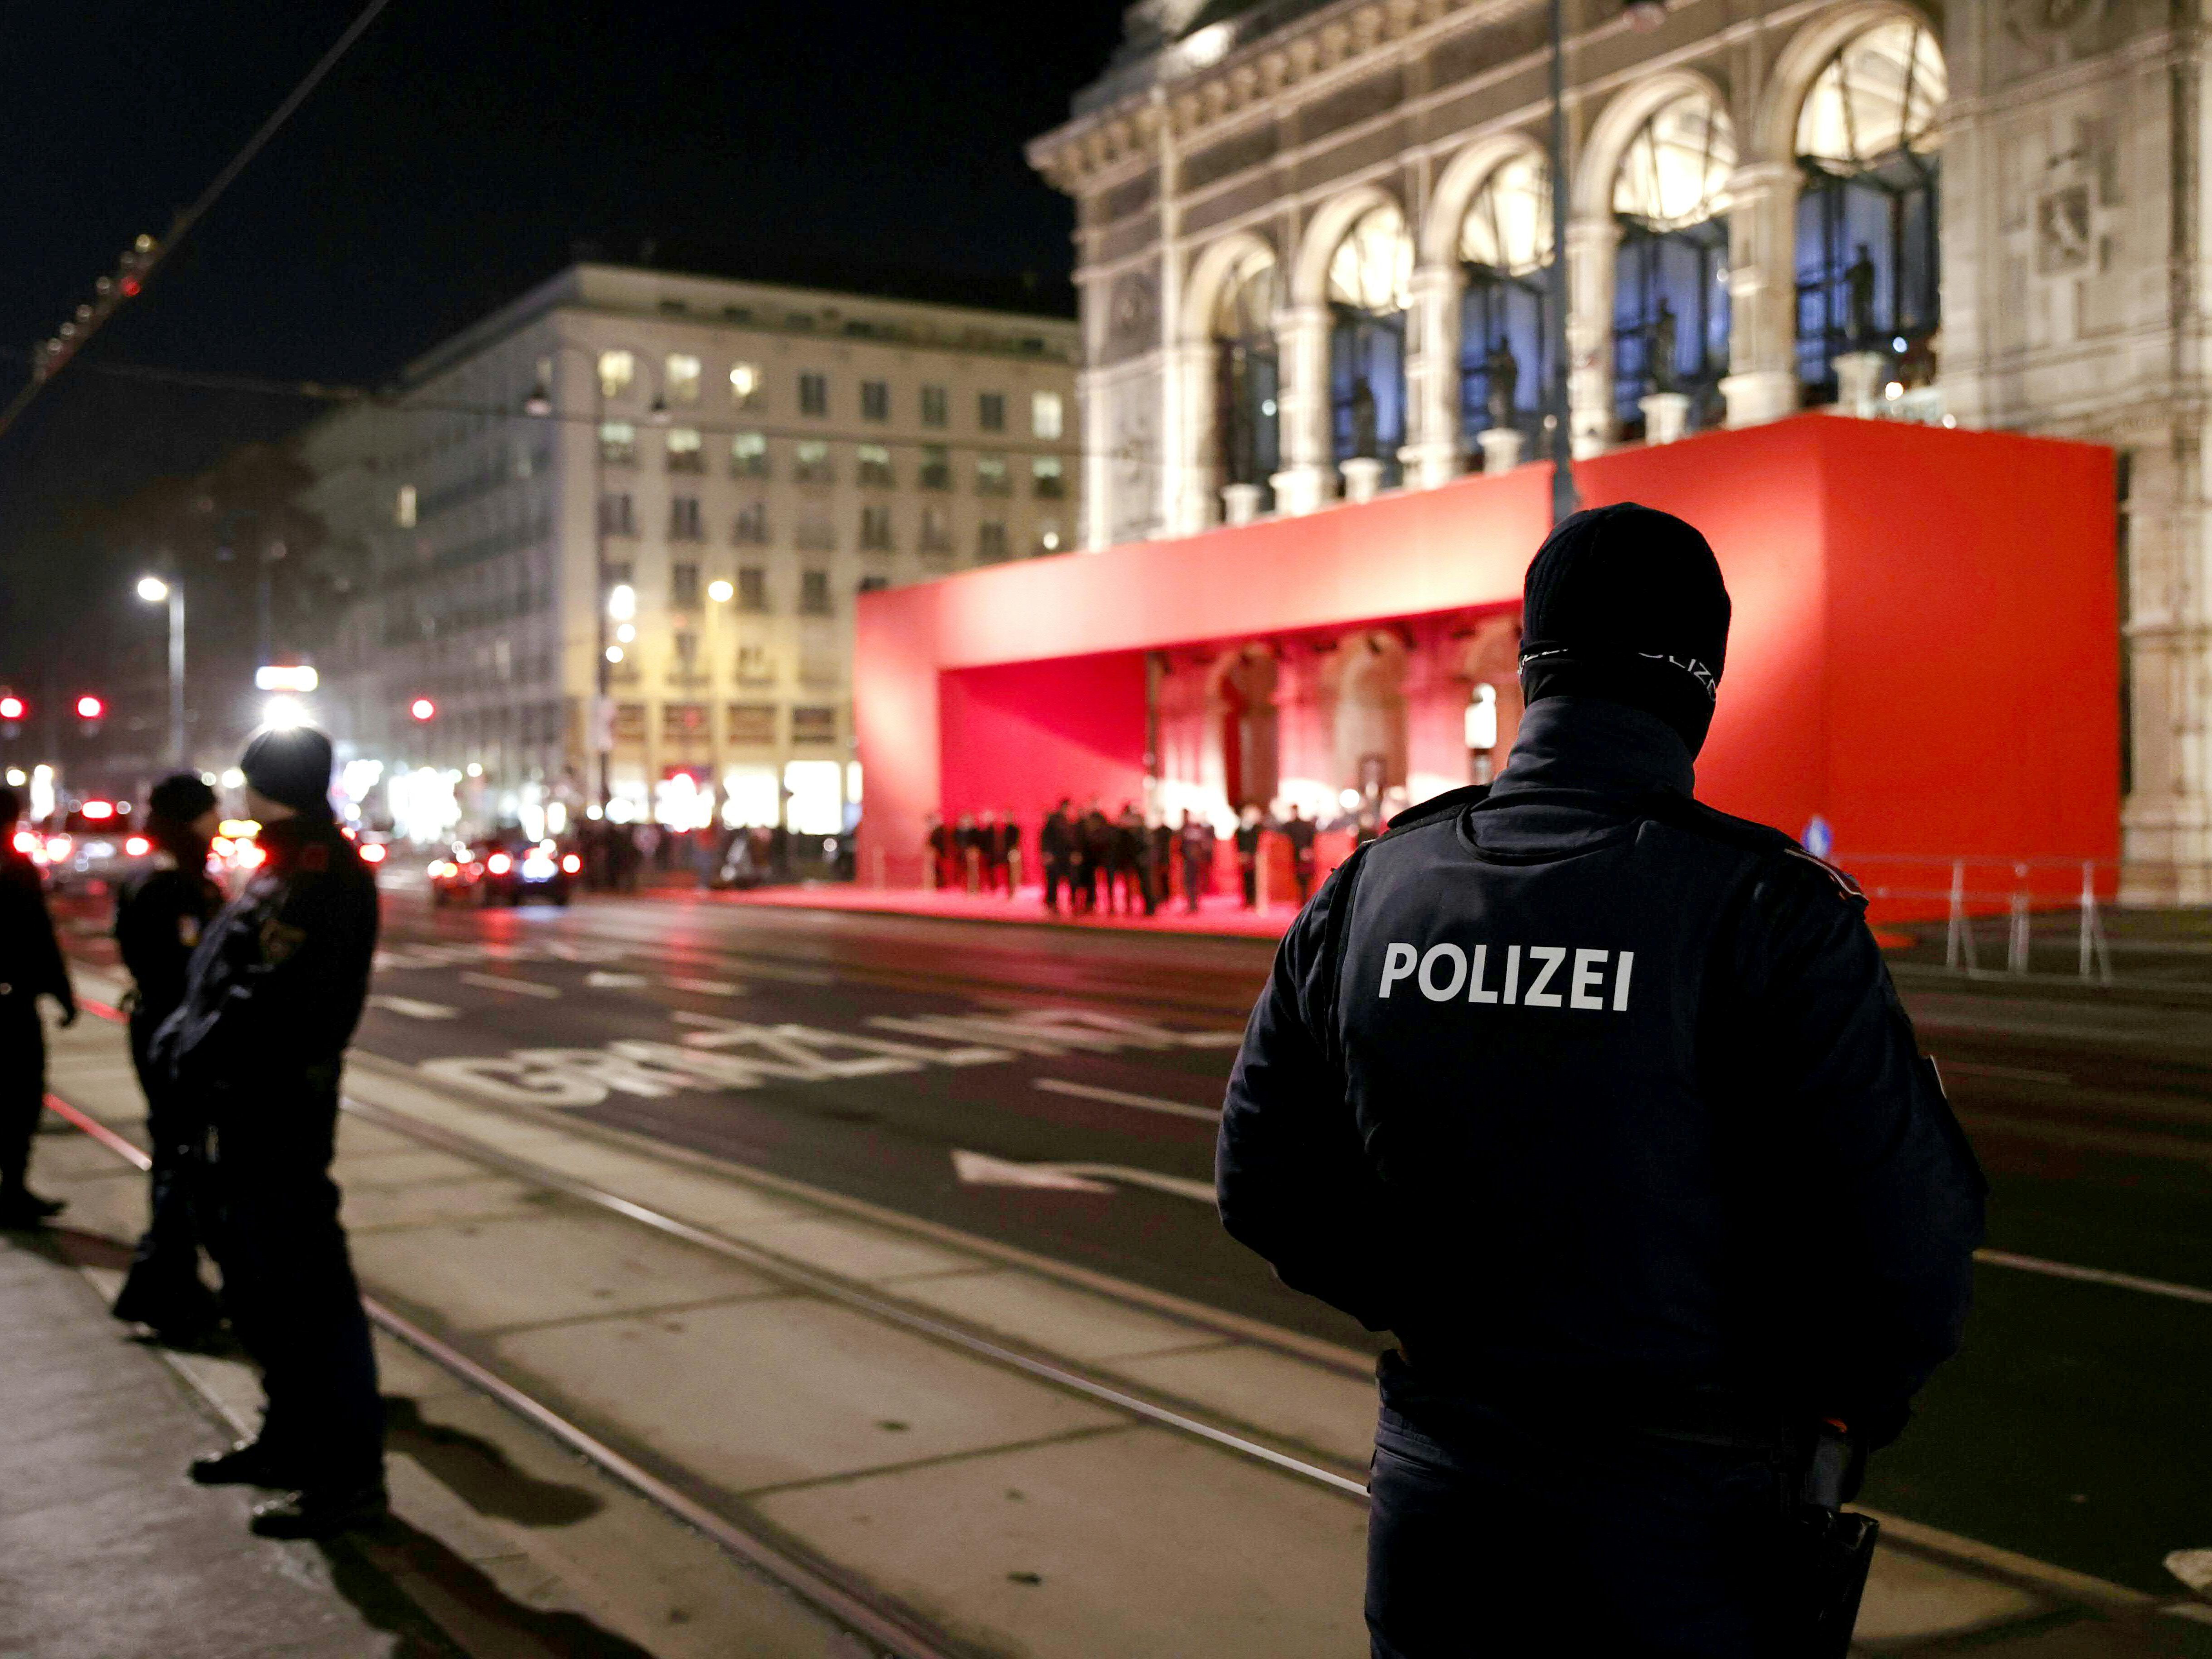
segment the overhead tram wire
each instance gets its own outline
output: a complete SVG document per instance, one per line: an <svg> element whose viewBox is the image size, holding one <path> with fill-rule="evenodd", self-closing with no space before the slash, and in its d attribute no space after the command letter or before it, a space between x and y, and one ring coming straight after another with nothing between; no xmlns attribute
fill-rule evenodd
<svg viewBox="0 0 2212 1659"><path fill-rule="evenodd" d="M190 233L389 4L391 0L368 0L368 3L196 199L173 218L167 235L148 248L134 270L141 291L168 256ZM75 338L62 361L45 373L35 372L0 413L1 441L39 393L89 341L115 307L96 311L81 337Z"/></svg>

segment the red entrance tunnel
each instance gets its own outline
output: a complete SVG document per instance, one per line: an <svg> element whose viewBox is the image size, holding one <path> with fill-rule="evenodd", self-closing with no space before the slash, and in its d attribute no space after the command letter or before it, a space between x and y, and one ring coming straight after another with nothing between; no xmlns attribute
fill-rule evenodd
<svg viewBox="0 0 2212 1659"><path fill-rule="evenodd" d="M1029 835L1055 798L1144 799L1148 739L1157 753L1163 797L1230 801L1306 789L1388 782L1418 795L1468 779L1463 713L1477 682L1498 686L1502 758L1518 705L1510 667L1522 573L1547 528L1549 469L1536 465L1299 517L988 568L860 599L854 718L866 797L860 871L899 886L921 884L925 814L1013 810ZM2016 435L1809 416L1595 459L1577 469L1586 501L1640 501L1690 520L1717 549L1735 607L1719 713L1698 768L1701 799L1796 833L1817 813L1832 826L1837 854L2111 860L2118 851L2119 673L2112 457L2103 448ZM1386 657L1390 684L1358 709L1346 702Z"/></svg>

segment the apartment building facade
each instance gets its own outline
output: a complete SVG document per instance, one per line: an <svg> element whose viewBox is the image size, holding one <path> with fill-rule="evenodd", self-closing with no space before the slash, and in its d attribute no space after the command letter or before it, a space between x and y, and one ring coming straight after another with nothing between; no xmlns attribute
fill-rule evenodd
<svg viewBox="0 0 2212 1659"><path fill-rule="evenodd" d="M334 412L305 436L313 506L374 573L341 626L316 710L404 828L562 821L597 810L689 828L713 817L833 834L856 812L863 786L851 757L852 611L857 592L1073 548L1079 522L1074 325L1065 320L589 264L568 270L412 365L392 396Z"/></svg>

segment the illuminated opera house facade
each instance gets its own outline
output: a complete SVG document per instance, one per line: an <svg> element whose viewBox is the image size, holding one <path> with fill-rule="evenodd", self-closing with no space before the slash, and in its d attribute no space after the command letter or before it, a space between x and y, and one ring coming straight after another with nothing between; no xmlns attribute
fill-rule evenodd
<svg viewBox="0 0 2212 1659"><path fill-rule="evenodd" d="M1364 575L1448 550L1392 544L1387 525L1498 528L1508 501L1536 500L1552 422L1548 267L1565 254L1568 423L1587 498L1732 504L1779 489L1775 467L1811 467L1797 519L1743 513L1724 566L1788 531L1819 545L1791 581L1860 586L1776 604L1828 618L1814 633L1776 638L1778 668L1849 727L1838 629L1891 635L1884 694L1862 713L1896 751L1918 745L1936 694L1983 678L2008 776L1901 781L1875 735L1802 792L1741 787L1723 804L1777 815L1930 792L2015 795L2018 814L1929 828L1963 852L2118 853L2136 894L2203 896L2208 860L2206 566L2200 61L2146 0L1959 0L1940 11L1883 0L1567 0L1565 178L1548 167L1550 19L1528 0L1146 0L1131 8L1122 50L1030 159L1075 202L1084 351L1082 545L1108 560L1165 542L1258 581L1334 581L1335 596L1244 634L1237 601L1066 642L1144 661L1141 735L1092 743L1171 806L1441 787L1482 772L1477 735L1510 742L1515 593L1505 574L1370 602ZM975 760L950 729L975 700L944 675L1012 670L938 620L937 771L913 787L953 807ZM2057 471L2075 497L2003 532L2016 486L2042 492ZM1894 436L1899 450L1778 434L1842 427ZM1937 668L1895 647L1934 609ZM1881 813L1856 839L1896 851L1912 819ZM1553 247L1553 185L1568 192L1565 250ZM2082 821L2036 804L2069 793L2091 803ZM1304 570L1321 535L1343 568Z"/></svg>

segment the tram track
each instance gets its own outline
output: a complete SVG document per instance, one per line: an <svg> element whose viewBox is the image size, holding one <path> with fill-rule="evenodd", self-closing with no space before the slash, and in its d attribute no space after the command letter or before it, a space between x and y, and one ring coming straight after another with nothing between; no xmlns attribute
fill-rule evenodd
<svg viewBox="0 0 2212 1659"><path fill-rule="evenodd" d="M1364 1504L1366 1489L1346 1476L1036 1354L1027 1352L822 1272L398 1111L348 1097L343 1108L364 1123L631 1223L720 1257L799 1294L817 1297L1143 1423ZM677 1468L655 1469L650 1454L635 1455L378 1297L364 1293L363 1307L374 1325L659 1509L893 1659L980 1659L980 1651L896 1600L790 1540L732 1504L720 1503ZM115 1157L141 1171L149 1166L148 1153L116 1129L56 1095L47 1095L48 1109ZM119 1010L81 997L86 1012L119 1022Z"/></svg>

